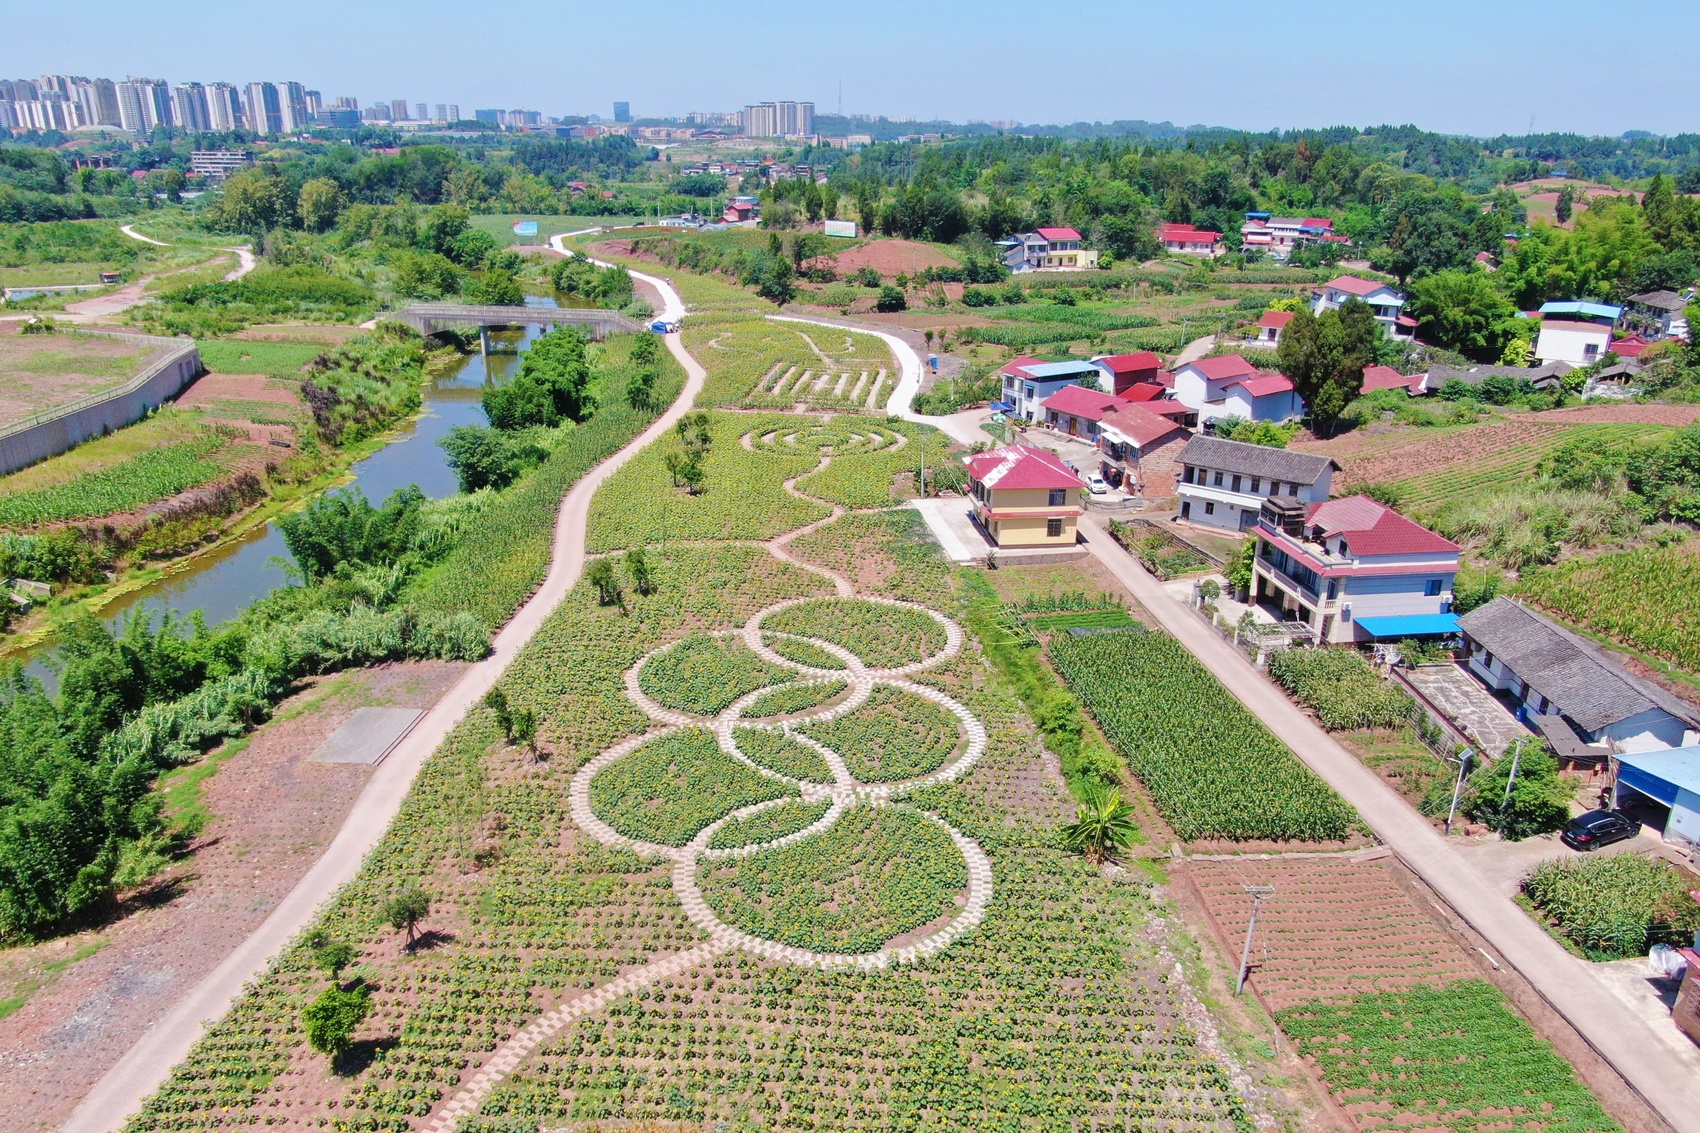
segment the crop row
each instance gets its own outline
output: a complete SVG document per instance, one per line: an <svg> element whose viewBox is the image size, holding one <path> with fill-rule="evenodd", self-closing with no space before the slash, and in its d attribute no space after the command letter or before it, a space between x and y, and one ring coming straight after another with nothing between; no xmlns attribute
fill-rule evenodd
<svg viewBox="0 0 1700 1133"><path fill-rule="evenodd" d="M856 780L865 783L898 781L922 776L938 768L950 757L961 739L957 718L937 705L909 691L880 684L863 705L826 723L808 723L798 730L840 755Z"/></svg>
<svg viewBox="0 0 1700 1133"><path fill-rule="evenodd" d="M1360 653L1346 649L1292 649L1274 652L1269 661L1270 676L1300 702L1315 711L1322 725L1330 730L1396 728L1412 722L1417 714L1416 704L1408 695L1377 673Z"/></svg>
<svg viewBox="0 0 1700 1133"><path fill-rule="evenodd" d="M786 659L814 668L830 670L842 670L847 668L843 660L815 644L802 639L769 633L763 635L764 644Z"/></svg>
<svg viewBox="0 0 1700 1133"><path fill-rule="evenodd" d="M650 741L597 773L590 783L591 809L617 831L629 837L679 847L713 821L737 809L792 793L796 790L759 774L720 751L713 733L703 728L687 728Z"/></svg>
<svg viewBox="0 0 1700 1133"><path fill-rule="evenodd" d="M888 348L874 337L834 328L788 324L741 316L717 315L692 321L685 330L685 345L703 364L709 375L701 399L702 405L789 408L801 402L815 408L881 411L893 385L896 368Z"/></svg>
<svg viewBox="0 0 1700 1133"><path fill-rule="evenodd" d="M919 611L885 603L852 599L798 603L771 614L762 622L764 629L819 639L846 648L871 668L889 668L923 661L946 647L946 632L938 621Z"/></svg>
<svg viewBox="0 0 1700 1133"><path fill-rule="evenodd" d="M1161 812L1184 840L1205 838L1334 841L1346 838L1356 814L1326 783L1309 770L1181 645L1166 634L1151 632L1055 636L1048 646L1053 663L1148 789Z"/></svg>
<svg viewBox="0 0 1700 1133"><path fill-rule="evenodd" d="M1517 588L1521 594L1562 618L1648 654L1667 659L1691 671L1700 671L1700 558L1678 547L1650 547L1605 554L1592 559L1572 558L1557 565L1527 574Z"/></svg>
<svg viewBox="0 0 1700 1133"><path fill-rule="evenodd" d="M806 840L704 867L699 878L704 898L722 920L757 936L816 951L858 953L875 951L897 936L929 922L954 908L954 897L967 883L967 866L943 828L910 810L896 807L854 806L827 830Z"/></svg>
<svg viewBox="0 0 1700 1133"><path fill-rule="evenodd" d="M232 443L237 431L226 427L217 430L207 427L194 439L142 452L122 462L55 485L0 495L0 527L22 528L64 520L115 515L152 503L201 485L223 474L228 466L219 454Z"/></svg>
<svg viewBox="0 0 1700 1133"><path fill-rule="evenodd" d="M639 687L644 693L665 707L702 716L715 716L740 697L755 690L787 680L790 674L759 659L741 640L694 633L647 659L639 673Z"/></svg>

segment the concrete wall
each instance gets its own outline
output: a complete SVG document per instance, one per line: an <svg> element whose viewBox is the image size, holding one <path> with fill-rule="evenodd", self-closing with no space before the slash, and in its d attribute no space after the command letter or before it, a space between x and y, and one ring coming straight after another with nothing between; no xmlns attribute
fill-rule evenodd
<svg viewBox="0 0 1700 1133"><path fill-rule="evenodd" d="M131 380L115 388L43 412L0 429L0 476L59 454L88 440L133 423L161 404L174 397L200 373L202 368L197 345L191 340L85 331L61 332L78 333L133 340L152 346L169 348L166 353Z"/></svg>

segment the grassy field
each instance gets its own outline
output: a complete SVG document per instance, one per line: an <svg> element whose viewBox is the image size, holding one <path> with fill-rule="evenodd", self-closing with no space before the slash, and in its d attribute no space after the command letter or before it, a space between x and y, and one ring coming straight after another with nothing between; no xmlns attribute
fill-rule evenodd
<svg viewBox="0 0 1700 1133"><path fill-rule="evenodd" d="M199 342L199 348L203 363L211 372L233 374L263 374L273 377L298 377L302 367L327 350L330 345L321 343L292 343L260 342L219 339Z"/></svg>
<svg viewBox="0 0 1700 1133"><path fill-rule="evenodd" d="M138 373L158 353L155 348L119 338L75 334L23 335L14 330L0 330L0 425L14 421L119 384Z"/></svg>
<svg viewBox="0 0 1700 1133"><path fill-rule="evenodd" d="M162 273L148 282L145 289L148 293L156 293L175 288L198 284L219 282L237 266L237 258L233 253L221 252L199 264Z"/></svg>
<svg viewBox="0 0 1700 1133"><path fill-rule="evenodd" d="M711 373L700 400L705 405L789 408L800 403L812 409L882 410L899 376L895 360L883 342L873 337L830 328L749 318L737 320L686 322L686 345Z"/></svg>

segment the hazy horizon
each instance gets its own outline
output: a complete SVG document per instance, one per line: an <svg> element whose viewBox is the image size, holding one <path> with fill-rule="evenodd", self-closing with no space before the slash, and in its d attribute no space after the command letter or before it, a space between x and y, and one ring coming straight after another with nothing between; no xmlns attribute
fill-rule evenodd
<svg viewBox="0 0 1700 1133"><path fill-rule="evenodd" d="M34 5L14 12L0 47L0 78L74 74L120 79L132 75L191 81L298 80L332 98L458 104L464 116L483 106L611 116L613 101L629 101L634 117L680 116L776 99L812 100L821 114L837 112L841 80L844 112L930 120L1009 120L1038 125L1141 120L1253 130L1411 124L1436 132L1484 137L1533 131L1615 136L1633 129L1671 135L1700 129L1689 86L1700 65L1700 9L1632 2L1607 10L1569 0L1478 6L1435 0L1424 14L1377 21L1362 13L1291 15L1235 0L1182 6L1091 1L1044 13L1003 0L919 7L874 0L842 18L756 0L737 7L745 21L673 3L654 5L638 20L603 7L522 0L506 6L475 52L464 49L465 7L437 0L349 5L303 0L284 10L255 11L199 0L163 0L146 8L89 0L71 32L59 11ZM1618 62L1627 48L1635 51L1633 79L1625 82ZM1601 26L1607 18L1628 31L1612 40ZM1563 94L1567 75L1585 95Z"/></svg>

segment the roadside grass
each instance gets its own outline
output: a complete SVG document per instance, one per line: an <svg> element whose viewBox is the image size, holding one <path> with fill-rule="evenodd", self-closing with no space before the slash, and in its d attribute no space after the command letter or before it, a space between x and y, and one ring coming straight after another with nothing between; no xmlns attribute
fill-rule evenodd
<svg viewBox="0 0 1700 1133"><path fill-rule="evenodd" d="M281 378L299 378L302 367L329 349L328 345L313 343L292 343L245 341L226 339L212 339L198 342L202 363L212 372L230 374L261 374Z"/></svg>
<svg viewBox="0 0 1700 1133"><path fill-rule="evenodd" d="M1450 785L1457 772L1441 761L1408 729L1365 729L1336 733L1334 737L1367 767L1382 777L1413 807L1419 807L1426 795L1438 786Z"/></svg>
<svg viewBox="0 0 1700 1133"><path fill-rule="evenodd" d="M67 349L36 352L4 365L14 373L45 375L74 373L96 378L122 379L131 376L138 368L137 363L148 351L136 351L124 354L113 355L78 349L73 345Z"/></svg>
<svg viewBox="0 0 1700 1133"><path fill-rule="evenodd" d="M221 252L212 258L191 267L162 273L148 282L143 290L149 293L158 293L169 289L197 284L219 282L231 271L237 267L237 258L233 253Z"/></svg>
<svg viewBox="0 0 1700 1133"><path fill-rule="evenodd" d="M127 271L130 265L109 261L91 262L74 262L46 263L0 268L0 286L10 287L79 284L98 284L100 271ZM80 297L94 294L90 292Z"/></svg>

